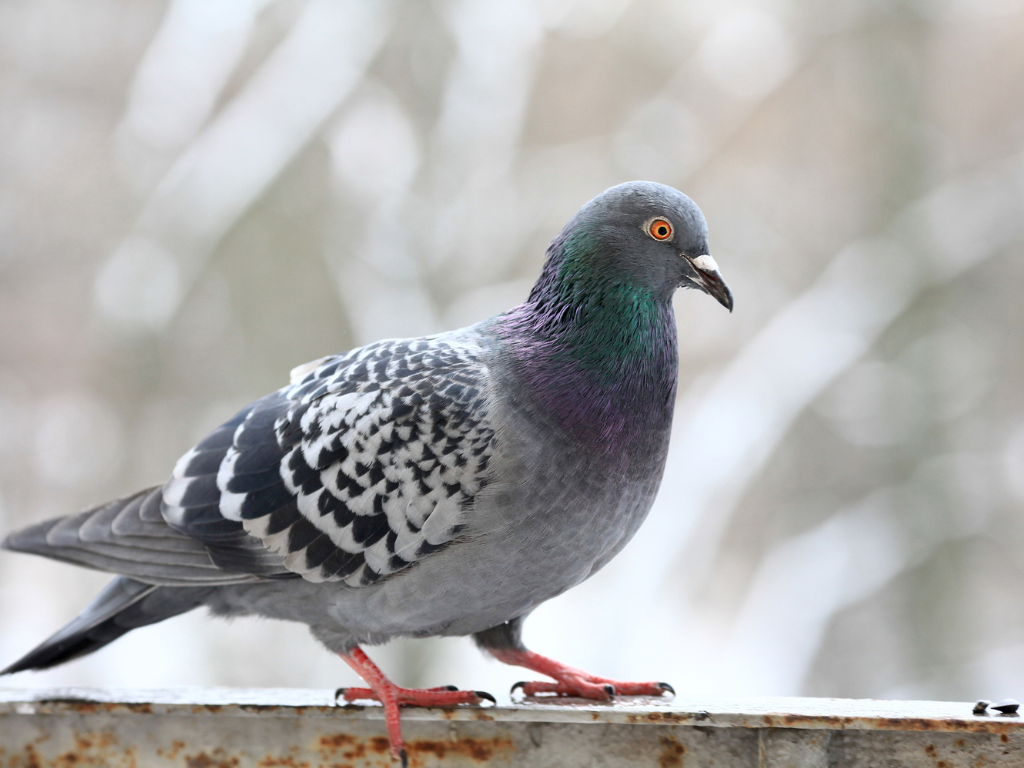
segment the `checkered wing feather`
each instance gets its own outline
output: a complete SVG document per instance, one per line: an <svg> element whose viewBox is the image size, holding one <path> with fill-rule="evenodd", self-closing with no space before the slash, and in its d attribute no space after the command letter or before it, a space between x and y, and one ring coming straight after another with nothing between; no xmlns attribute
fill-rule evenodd
<svg viewBox="0 0 1024 768"><path fill-rule="evenodd" d="M221 568L271 577L297 574L310 581L342 581L352 586L366 586L403 569L454 540L463 529L477 493L485 486L494 437L487 415L486 368L474 343L432 338L381 342L295 369L291 386L254 403L183 456L163 491L163 517L173 528L203 543Z"/></svg>

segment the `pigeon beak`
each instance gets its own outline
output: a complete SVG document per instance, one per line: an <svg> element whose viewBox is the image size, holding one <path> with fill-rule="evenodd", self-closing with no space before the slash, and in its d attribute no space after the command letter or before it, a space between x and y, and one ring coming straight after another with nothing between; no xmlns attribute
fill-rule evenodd
<svg viewBox="0 0 1024 768"><path fill-rule="evenodd" d="M733 308L733 299L731 291L720 275L717 264L710 254L704 254L690 260L696 272L696 282L701 289L716 299L731 312Z"/></svg>

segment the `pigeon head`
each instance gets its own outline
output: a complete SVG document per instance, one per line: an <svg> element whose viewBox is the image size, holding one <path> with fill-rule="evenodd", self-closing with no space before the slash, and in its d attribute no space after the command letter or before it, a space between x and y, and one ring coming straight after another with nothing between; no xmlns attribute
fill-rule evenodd
<svg viewBox="0 0 1024 768"><path fill-rule="evenodd" d="M709 251L706 220L697 205L681 192L662 184L638 181L612 187L591 200L568 222L550 248L544 275L537 288L543 290L546 282L578 286L590 291L601 285L615 285L666 302L678 287L695 288L709 294L731 311L733 306L731 291L723 280Z"/></svg>
<svg viewBox="0 0 1024 768"><path fill-rule="evenodd" d="M549 246L543 271L526 302L493 320L500 351L529 395L520 402L534 401L545 419L574 434L582 442L622 459L631 451L644 456L664 450L663 442L649 440L652 430L658 434L670 422L677 378L677 329L671 299L677 287L692 287L708 293L731 311L733 298L708 251L706 222L699 209L689 198L671 187L649 182L632 182L608 189L581 208Z"/></svg>

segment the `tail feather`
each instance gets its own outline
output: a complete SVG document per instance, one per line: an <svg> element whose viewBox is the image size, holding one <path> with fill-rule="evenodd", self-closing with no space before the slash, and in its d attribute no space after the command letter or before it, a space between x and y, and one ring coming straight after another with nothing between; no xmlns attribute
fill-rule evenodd
<svg viewBox="0 0 1024 768"><path fill-rule="evenodd" d="M164 587L147 584L124 577L116 577L79 616L27 654L1 671L0 676L32 669L43 669L55 666L95 651L133 629L155 623L198 607L214 589L209 587Z"/></svg>

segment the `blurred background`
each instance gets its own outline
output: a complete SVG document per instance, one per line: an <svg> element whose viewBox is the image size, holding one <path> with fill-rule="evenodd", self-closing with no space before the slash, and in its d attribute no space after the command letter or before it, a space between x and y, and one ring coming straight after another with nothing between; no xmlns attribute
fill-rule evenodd
<svg viewBox="0 0 1024 768"><path fill-rule="evenodd" d="M640 177L678 186L704 208L715 256L737 299L734 315L700 293L677 295L681 382L667 477L649 521L622 555L591 581L540 608L525 627L535 650L612 677L670 680L682 697L793 695L966 700L1024 695L1024 27L1023 0L838 0L447 0L1 0L0 5L0 528L5 531L163 482L178 456L242 405L284 384L293 365L384 337L423 334L472 323L522 302L540 269L546 245L577 207L610 185ZM301 626L252 620L225 623L198 612L131 634L94 656L53 671L4 679L4 686L336 686L356 683L346 665L319 647ZM0 555L0 661L9 663L72 617L109 577L33 557ZM485 660L466 638L393 643L370 652L401 684L452 684L504 694L523 672Z"/></svg>

